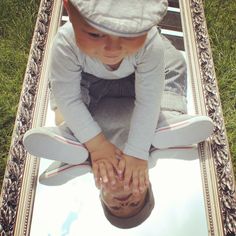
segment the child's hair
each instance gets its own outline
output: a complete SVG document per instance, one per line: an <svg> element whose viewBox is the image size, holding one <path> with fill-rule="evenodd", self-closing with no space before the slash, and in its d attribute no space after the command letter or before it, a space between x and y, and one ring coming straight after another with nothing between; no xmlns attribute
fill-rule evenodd
<svg viewBox="0 0 236 236"><path fill-rule="evenodd" d="M139 225L145 221L150 215L154 207L155 203L151 186L151 184L150 184L147 192L146 195L144 204L141 210L136 214L132 216L128 217L119 217L112 214L107 207L103 201L101 197L100 198L101 203L103 208L104 213L109 222L116 227L126 229L135 227Z"/></svg>

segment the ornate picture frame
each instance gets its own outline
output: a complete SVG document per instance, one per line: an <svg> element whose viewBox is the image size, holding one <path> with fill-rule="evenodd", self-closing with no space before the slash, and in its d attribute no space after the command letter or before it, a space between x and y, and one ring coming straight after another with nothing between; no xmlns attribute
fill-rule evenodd
<svg viewBox="0 0 236 236"><path fill-rule="evenodd" d="M204 190L205 202L209 228L209 235L220 235L231 236L236 235L236 205L235 186L231 160L226 133L215 72L205 19L202 0L181 0L180 4L184 37L185 48L187 55L191 76L194 82L193 87L194 95L197 102L197 109L199 113L205 114L212 118L215 124L214 133L208 143L199 145L199 156L201 160L201 171ZM24 148L22 141L24 133L32 127L41 126L45 123L45 114L48 102L48 94L46 77L47 71L48 54L53 36L58 29L62 12L62 1L42 0L39 11L32 43L22 91L13 135L0 202L0 235L29 235L32 214L33 210L36 185L39 165L39 159L29 156Z"/></svg>

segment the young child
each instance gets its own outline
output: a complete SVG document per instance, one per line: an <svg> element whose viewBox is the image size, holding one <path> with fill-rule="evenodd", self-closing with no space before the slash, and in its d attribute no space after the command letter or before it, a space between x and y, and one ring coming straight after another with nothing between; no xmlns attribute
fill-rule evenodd
<svg viewBox="0 0 236 236"><path fill-rule="evenodd" d="M157 148L164 148L189 145L205 140L211 133L213 129L212 121L208 117L202 116L191 116L186 114L186 65L181 55L160 33L156 25L161 21L167 10L167 0L135 0L131 1L123 0L118 1L112 0L64 0L64 5L68 13L70 21L60 28L55 38L51 53L50 73L49 78L52 95L55 102L53 109L62 116L65 123L56 127L44 127L32 129L25 134L24 141L27 150L34 155L59 161L73 165L79 165L84 163L90 155L96 183L100 186L100 179L105 184L117 185L117 176L123 176L124 191L129 191L130 187L135 192L144 192L147 188L149 183L147 162L151 145ZM99 124L93 117L94 111L103 97L131 97L135 99L134 105L130 120L129 134L122 150L110 141L104 134Z"/></svg>

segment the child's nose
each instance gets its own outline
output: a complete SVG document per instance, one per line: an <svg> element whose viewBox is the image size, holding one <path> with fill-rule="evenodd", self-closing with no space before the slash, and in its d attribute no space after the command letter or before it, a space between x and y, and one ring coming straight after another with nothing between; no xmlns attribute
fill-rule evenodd
<svg viewBox="0 0 236 236"><path fill-rule="evenodd" d="M107 51L117 51L121 50L121 44L120 39L119 37L111 36L107 36L105 40L105 45L104 49Z"/></svg>

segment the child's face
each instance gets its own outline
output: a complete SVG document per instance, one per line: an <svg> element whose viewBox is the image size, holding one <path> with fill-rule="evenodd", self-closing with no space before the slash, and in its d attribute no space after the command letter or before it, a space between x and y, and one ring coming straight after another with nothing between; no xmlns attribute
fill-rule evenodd
<svg viewBox="0 0 236 236"><path fill-rule="evenodd" d="M127 217L132 216L138 213L142 208L144 204L145 198L147 193L147 189L142 193L137 194L139 195L134 195L131 190L129 191L124 191L124 185L122 181L118 181L116 185L117 185L115 189L114 189L107 187L106 188L102 187L101 190L101 199L107 207L112 214L119 217Z"/></svg>
<svg viewBox="0 0 236 236"><path fill-rule="evenodd" d="M76 39L77 46L86 54L91 57L99 59L103 63L107 65L116 65L120 63L125 57L133 54L137 52L141 48L144 43L146 38L146 34L141 36L135 37L119 37L106 34L96 29L88 24L79 13L68 1L69 0L64 0L64 4L67 10L71 23L72 23Z"/></svg>

